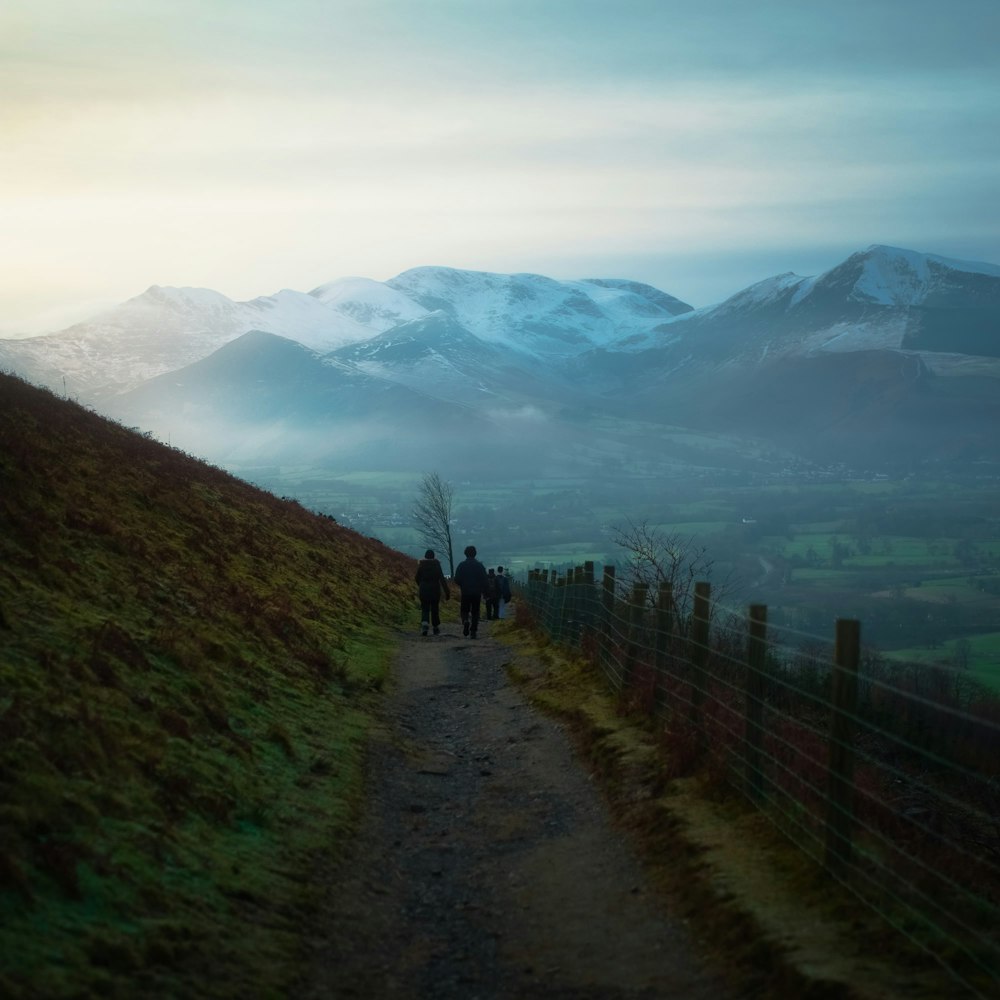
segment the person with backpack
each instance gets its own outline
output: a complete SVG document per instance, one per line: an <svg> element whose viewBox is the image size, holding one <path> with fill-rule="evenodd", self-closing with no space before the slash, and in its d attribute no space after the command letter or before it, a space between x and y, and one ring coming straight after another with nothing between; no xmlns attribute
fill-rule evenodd
<svg viewBox="0 0 1000 1000"><path fill-rule="evenodd" d="M463 624L463 635L476 639L478 629L482 596L488 585L488 574L483 564L476 559L477 551L476 546L470 545L464 549L465 559L455 569L453 580L459 586L461 593L461 616Z"/></svg>
<svg viewBox="0 0 1000 1000"><path fill-rule="evenodd" d="M504 573L504 568L498 565L495 576L497 590L496 613L496 618L503 620L506 616L505 607L512 597L509 578Z"/></svg>
<svg viewBox="0 0 1000 1000"><path fill-rule="evenodd" d="M450 599L449 588L440 563L432 549L427 549L423 559L419 561L415 577L421 608L421 634L427 637L429 626L433 628L433 635L440 635L440 601L442 594L445 600Z"/></svg>

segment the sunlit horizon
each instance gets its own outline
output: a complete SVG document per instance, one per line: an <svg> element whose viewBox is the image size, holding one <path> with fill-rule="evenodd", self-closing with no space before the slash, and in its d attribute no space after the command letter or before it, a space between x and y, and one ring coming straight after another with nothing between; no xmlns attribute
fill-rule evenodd
<svg viewBox="0 0 1000 1000"><path fill-rule="evenodd" d="M717 0L688 13L637 0L614 7L568 2L414 5L395 0L368 3L258 0L240 5L149 2L128 9L102 1L82 8L61 0L14 0L0 13L5 101L0 114L0 337L36 335L88 319L154 285L209 287L239 301L355 275L384 280L412 267L434 265L506 273L531 271L556 278L621 277L647 282L699 308L777 273L817 274L875 242L966 260L1000 263L998 71L993 48L1000 20L993 5L972 0L948 11L922 0L908 6L904 23L895 2L845 3L820 11L777 0L750 10Z"/></svg>

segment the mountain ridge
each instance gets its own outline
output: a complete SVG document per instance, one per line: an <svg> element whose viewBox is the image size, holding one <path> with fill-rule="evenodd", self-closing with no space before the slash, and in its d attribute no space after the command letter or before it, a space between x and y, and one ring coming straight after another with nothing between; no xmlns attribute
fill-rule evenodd
<svg viewBox="0 0 1000 1000"><path fill-rule="evenodd" d="M517 442L496 428L510 427L537 437L536 461L558 463L591 449L586 428L599 415L761 439L819 462L840 460L853 449L857 461L919 460L922 445L906 424L929 426L934 455L945 453L948 434L967 445L955 451L993 458L995 450L970 423L973 412L1000 420L1000 268L875 244L813 278L786 273L755 283L717 305L696 310L652 286L624 279L594 278L567 282L533 274L510 275L436 267L413 268L384 283L356 277L238 305L211 291L150 289L124 309L145 319L158 301L166 304L169 320L163 328L143 326L116 343L125 356L109 354L112 333L100 327L91 339L38 338L30 345L37 370L44 368L46 347L53 346L48 377L52 388L69 342L106 381L91 388L90 400L116 417L163 435L181 423L194 441L198 417L208 422L204 434L228 426L226 457L245 453L256 429L277 456L294 431L296 454L316 458L320 431L333 443L357 438L356 427L366 427L368 446L424 464L436 439L469 461L478 461L468 439L449 425L449 408L473 416L510 457ZM32 365L0 342L0 360L30 379ZM867 427L841 413L841 399L864 400ZM270 322L250 338L233 330L262 315ZM360 462L363 449L338 446L326 451ZM173 367L165 360L179 322L183 326ZM290 337L274 331L304 318L303 333ZM254 345L271 360L249 374ZM304 381L288 367L291 356L309 375ZM157 352L152 361L141 353L152 337ZM290 340L310 354L287 354ZM811 386L806 396L787 379ZM185 361L198 346L203 356ZM906 384L917 371L920 385Z"/></svg>
<svg viewBox="0 0 1000 1000"><path fill-rule="evenodd" d="M442 267L414 267L383 283L365 278L339 278L303 293L288 289L240 303L210 289L156 286L87 322L37 337L0 341L0 361L12 370L49 387L86 399L98 399L122 392L155 375L185 366L250 330L259 329L296 340L317 351L329 351L366 340L435 311L444 311L482 340L510 345L540 360L603 348L632 351L656 348L709 320L717 328L725 317L783 304L796 323L815 326L808 314L821 312L831 297L839 299L845 322L861 323L863 311L894 307L961 308L951 277L959 273L973 300L964 307L982 311L981 326L989 322L998 308L995 284L1000 277L1000 265L960 260L875 244L815 277L801 277L790 272L758 281L717 304L697 309L648 284L613 277L563 281L528 273L507 275ZM1000 350L980 335L974 345L978 352L986 341L991 357ZM931 337L930 347L941 348L940 337ZM956 353L971 353L962 344Z"/></svg>

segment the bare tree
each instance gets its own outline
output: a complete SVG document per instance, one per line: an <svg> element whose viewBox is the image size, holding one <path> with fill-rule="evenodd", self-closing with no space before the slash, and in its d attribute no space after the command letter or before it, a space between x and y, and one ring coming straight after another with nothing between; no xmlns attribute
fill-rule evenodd
<svg viewBox="0 0 1000 1000"><path fill-rule="evenodd" d="M454 488L451 484L444 481L436 471L424 475L418 490L418 495L413 508L413 519L425 543L440 552L446 551L449 565L449 575L454 575L454 564L451 528Z"/></svg>
<svg viewBox="0 0 1000 1000"><path fill-rule="evenodd" d="M613 539L627 554L628 563L622 579L627 585L642 584L646 585L650 606L655 606L659 585L664 582L671 585L674 605L681 617L686 618L691 612L695 581L710 581L713 562L705 546L700 544L693 538L686 538L674 533L667 534L643 522L636 523L629 521L624 527L618 526L613 529ZM713 587L713 599L718 603L732 587L732 580L728 579Z"/></svg>

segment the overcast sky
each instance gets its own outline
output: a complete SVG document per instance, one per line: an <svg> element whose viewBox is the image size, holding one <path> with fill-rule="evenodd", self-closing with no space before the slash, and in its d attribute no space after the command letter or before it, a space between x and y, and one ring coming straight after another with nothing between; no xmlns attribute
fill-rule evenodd
<svg viewBox="0 0 1000 1000"><path fill-rule="evenodd" d="M151 284L206 286L239 300L356 274L383 280L412 266L433 265L570 277L625 277L646 281L698 307L721 299L751 283L780 272L819 273L873 242L1000 264L1000 2L996 0L683 0L33 0L6 0L0 7L0 335L49 332L140 293Z"/></svg>

